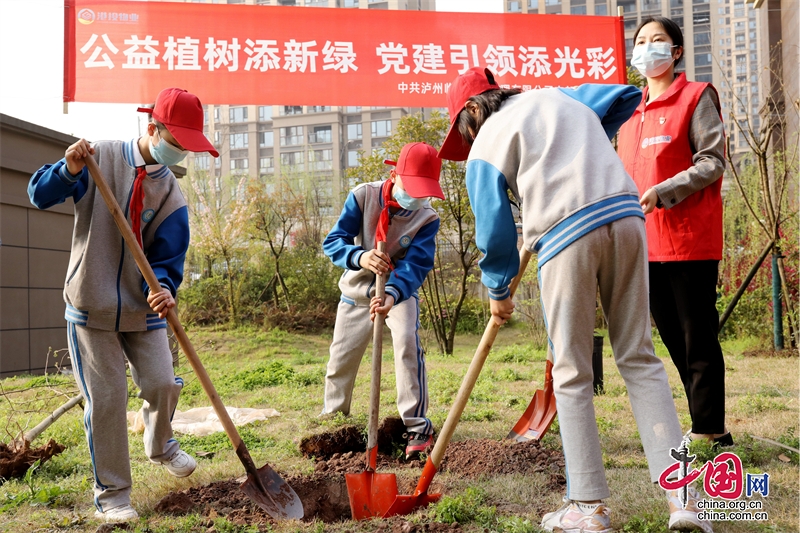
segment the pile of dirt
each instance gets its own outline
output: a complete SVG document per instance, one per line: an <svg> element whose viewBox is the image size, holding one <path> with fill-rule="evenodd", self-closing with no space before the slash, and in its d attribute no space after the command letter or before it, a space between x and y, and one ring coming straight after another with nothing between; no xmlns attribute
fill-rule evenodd
<svg viewBox="0 0 800 533"><path fill-rule="evenodd" d="M315 471L333 474L360 473L364 471L366 464L366 456L364 452L354 452L350 451L342 454L336 453L327 459L318 459L315 465ZM425 461L418 459L405 461L402 456L396 458L379 452L377 459L377 469L420 469L424 467Z"/></svg>
<svg viewBox="0 0 800 533"><path fill-rule="evenodd" d="M267 530L274 520L259 507L240 489L237 481L232 480L212 483L201 487L193 487L184 491L169 494L160 500L155 508L156 513L180 515L196 512L213 520L219 516L224 516L234 524L264 526ZM283 478L295 491L303 504L305 514L304 521L317 519L327 523L351 519L348 494L344 478L315 474L311 476L288 476Z"/></svg>
<svg viewBox="0 0 800 533"><path fill-rule="evenodd" d="M477 439L450 443L440 468L441 471L454 473L464 477L476 477L484 475L513 474L517 473L524 474L539 472L550 474L550 483L556 485L565 485L564 469L565 463L561 452L544 448L536 441L531 441L520 443L510 440Z"/></svg>
<svg viewBox="0 0 800 533"><path fill-rule="evenodd" d="M334 431L322 433L305 437L301 440L300 451L306 457L314 457L317 461L331 459L334 455L341 455L351 452L366 452L366 430L358 426L349 425L338 428ZM378 445L379 453L386 455L397 455L398 450L402 450L406 443L404 436L406 429L400 417L387 417L380 424L378 430Z"/></svg>
<svg viewBox="0 0 800 533"><path fill-rule="evenodd" d="M30 449L30 443L26 442L20 447L0 443L0 478L5 479L18 478L22 478L33 464L38 460L42 464L54 456L63 452L67 448L51 439L45 445L37 448Z"/></svg>

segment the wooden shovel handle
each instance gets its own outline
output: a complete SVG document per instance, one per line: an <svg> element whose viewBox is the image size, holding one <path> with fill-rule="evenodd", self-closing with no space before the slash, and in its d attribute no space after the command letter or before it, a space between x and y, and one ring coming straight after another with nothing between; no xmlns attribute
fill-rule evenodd
<svg viewBox="0 0 800 533"><path fill-rule="evenodd" d="M483 335L458 392L456 399L439 434L430 458L437 471L440 466L447 446L453 434L471 394L494 342L500 327L492 317L488 322ZM510 285L510 292L512 297L514 295L532 254L524 246L520 253L520 264L518 273ZM428 491L426 486L423 492Z"/></svg>
<svg viewBox="0 0 800 533"><path fill-rule="evenodd" d="M179 344L210 400L215 411L240 459L248 472L258 478L257 470L247 449L243 442L217 392L179 320L174 308L169 308L167 319L177 339ZM121 209L93 157L87 156L84 161L118 228L145 280L150 288L160 288L160 284L136 239Z"/></svg>
<svg viewBox="0 0 800 533"><path fill-rule="evenodd" d="M370 407L368 429L367 453L370 457L369 451L373 448L377 446L377 434L379 418L381 377L382 353L382 337L385 315L377 312L374 320L373 337L372 366L371 370ZM376 296L383 300L385 295L385 275L376 275ZM377 243L377 250L382 253L385 253L386 243L382 241ZM374 469L376 465L369 465Z"/></svg>

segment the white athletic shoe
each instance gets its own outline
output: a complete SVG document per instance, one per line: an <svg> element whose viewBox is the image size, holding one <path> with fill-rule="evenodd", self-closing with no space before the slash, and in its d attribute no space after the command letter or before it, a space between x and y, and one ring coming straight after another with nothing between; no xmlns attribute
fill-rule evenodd
<svg viewBox="0 0 800 533"><path fill-rule="evenodd" d="M179 449L167 460L161 462L173 476L181 478L186 477L192 474L196 468L197 464L194 458L182 450Z"/></svg>
<svg viewBox="0 0 800 533"><path fill-rule="evenodd" d="M102 512L98 510L95 513L95 517L100 519L108 523L120 523L138 520L138 514L134 508L129 504L124 505L108 509L106 511Z"/></svg>

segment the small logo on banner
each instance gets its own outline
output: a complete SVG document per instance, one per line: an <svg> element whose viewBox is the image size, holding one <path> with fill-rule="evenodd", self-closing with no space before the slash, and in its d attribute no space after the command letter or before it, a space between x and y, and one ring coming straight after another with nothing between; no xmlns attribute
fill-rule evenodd
<svg viewBox="0 0 800 533"><path fill-rule="evenodd" d="M143 222L147 223L151 221L154 217L155 213L153 209L148 209L144 211L143 212L141 216Z"/></svg>
<svg viewBox="0 0 800 533"><path fill-rule="evenodd" d="M78 21L83 24L86 25L93 23L95 20L95 13L90 9L86 8L79 11L78 16Z"/></svg>
<svg viewBox="0 0 800 533"><path fill-rule="evenodd" d="M402 248L407 248L410 246L412 238L406 234L399 239L399 244L400 244Z"/></svg>
<svg viewBox="0 0 800 533"><path fill-rule="evenodd" d="M663 125L666 121L666 117L660 117L659 120L659 124Z"/></svg>
<svg viewBox="0 0 800 533"><path fill-rule="evenodd" d="M666 143L670 143L672 139L672 135L663 135L661 136L650 137L643 139L641 146L642 148L646 148L652 145Z"/></svg>

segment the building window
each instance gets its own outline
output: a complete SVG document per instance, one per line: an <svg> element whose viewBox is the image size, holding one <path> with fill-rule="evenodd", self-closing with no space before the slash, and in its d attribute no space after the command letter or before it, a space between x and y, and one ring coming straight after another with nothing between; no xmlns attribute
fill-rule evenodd
<svg viewBox="0 0 800 533"><path fill-rule="evenodd" d="M287 127L281 128L281 146L301 145L304 144L303 135L303 126L295 126L291 127Z"/></svg>
<svg viewBox="0 0 800 533"><path fill-rule="evenodd" d="M349 124L347 127L347 136L349 140L353 140L362 139L362 126L361 122L356 124Z"/></svg>
<svg viewBox="0 0 800 533"><path fill-rule="evenodd" d="M332 170L332 149L327 149L325 150L310 150L308 153L309 170L317 171Z"/></svg>
<svg viewBox="0 0 800 533"><path fill-rule="evenodd" d="M343 7L348 8L358 7L358 1L360 0L343 0Z"/></svg>
<svg viewBox="0 0 800 533"><path fill-rule="evenodd" d="M661 0L641 0L641 9L644 13L644 11L661 11Z"/></svg>
<svg viewBox="0 0 800 533"><path fill-rule="evenodd" d="M528 0L528 13L531 14L537 14L538 10L539 0ZM601 0L597 0L598 2Z"/></svg>
<svg viewBox="0 0 800 533"><path fill-rule="evenodd" d="M249 145L249 133L232 133L229 137L229 147L232 149L236 149L247 148Z"/></svg>
<svg viewBox="0 0 800 533"><path fill-rule="evenodd" d="M348 151L348 155L347 166L350 167L354 167L358 166L359 154L360 153L356 150L350 150Z"/></svg>
<svg viewBox="0 0 800 533"><path fill-rule="evenodd" d="M280 106L280 116L289 115L293 115L302 114L302 106Z"/></svg>
<svg viewBox="0 0 800 533"><path fill-rule="evenodd" d="M282 169L285 168L289 171L304 171L303 151L298 152L283 152L280 154L281 160L281 165Z"/></svg>
<svg viewBox="0 0 800 533"><path fill-rule="evenodd" d="M331 125L325 126L309 126L309 143L331 143Z"/></svg>
<svg viewBox="0 0 800 533"><path fill-rule="evenodd" d="M361 106L348 106L344 109L346 113L360 113L362 109Z"/></svg>
<svg viewBox="0 0 800 533"><path fill-rule="evenodd" d="M210 167L210 160L208 155L197 155L194 159L194 166L196 170L208 170Z"/></svg>
<svg viewBox="0 0 800 533"><path fill-rule="evenodd" d="M307 112L310 113L316 113L327 112L331 111L331 106L308 106L307 108Z"/></svg>
<svg viewBox="0 0 800 533"><path fill-rule="evenodd" d="M220 121L220 109L219 107L215 107L214 110L214 123L219 123Z"/></svg>
<svg viewBox="0 0 800 533"><path fill-rule="evenodd" d="M249 162L247 158L239 158L235 159L230 159L230 168L233 174L246 174L249 167Z"/></svg>
<svg viewBox="0 0 800 533"><path fill-rule="evenodd" d="M206 125L208 124L208 110L205 106L203 110L204 115L204 119L203 124Z"/></svg>
<svg viewBox="0 0 800 533"><path fill-rule="evenodd" d="M237 123L246 122L248 118L248 113L247 107L230 107L229 110L229 119L231 123Z"/></svg>
<svg viewBox="0 0 800 533"><path fill-rule="evenodd" d="M586 5L578 5L576 6L574 5L570 7L570 14L575 15L586 15L587 13L587 9Z"/></svg>
<svg viewBox="0 0 800 533"><path fill-rule="evenodd" d="M521 11L521 4L519 0L508 0L507 3L507 12L514 13L522 12Z"/></svg>
<svg viewBox="0 0 800 533"><path fill-rule="evenodd" d="M598 16L607 16L608 14L608 8L607 4L595 4L595 15Z"/></svg>
<svg viewBox="0 0 800 533"><path fill-rule="evenodd" d="M263 122L264 121L268 121L272 120L273 113L272 106L258 106L258 120Z"/></svg>
<svg viewBox="0 0 800 533"><path fill-rule="evenodd" d="M375 121L371 122L371 133L372 137L389 137L392 133L392 127L391 120L383 120L381 121Z"/></svg>
<svg viewBox="0 0 800 533"><path fill-rule="evenodd" d="M274 157L261 157L259 161L259 170L260 174L274 174Z"/></svg>
<svg viewBox="0 0 800 533"><path fill-rule="evenodd" d="M259 139L259 147L263 148L270 147L274 146L274 131L264 131L258 133Z"/></svg>
<svg viewBox="0 0 800 533"><path fill-rule="evenodd" d="M216 146L220 146L221 144L221 132L219 131L214 131L214 145Z"/></svg>

